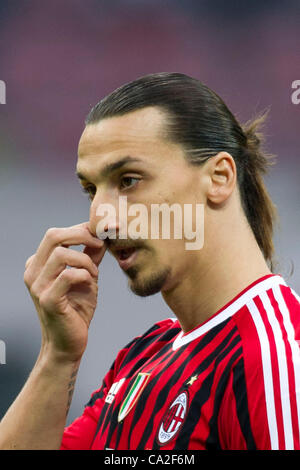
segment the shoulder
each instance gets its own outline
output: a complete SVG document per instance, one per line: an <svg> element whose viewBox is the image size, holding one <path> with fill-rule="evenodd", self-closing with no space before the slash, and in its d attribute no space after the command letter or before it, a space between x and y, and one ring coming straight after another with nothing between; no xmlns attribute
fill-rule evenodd
<svg viewBox="0 0 300 470"><path fill-rule="evenodd" d="M278 284L267 290L262 291L250 300L233 319L237 326L241 339L243 351L243 356L233 371L232 380L231 396L234 396L237 408L236 414L242 409L240 422L246 419L253 426L252 430L259 447L276 448L288 442L293 445L293 432L297 425L297 411L300 405L300 356L299 352L300 336L300 306L299 297L287 284ZM242 404L243 397L247 400ZM281 421L283 415L285 422Z"/></svg>
<svg viewBox="0 0 300 470"><path fill-rule="evenodd" d="M86 406L93 406L98 399L104 399L112 385L123 378L126 374L130 373L137 367L142 365L144 361L146 361L169 341L178 334L181 329L179 323L176 319L168 318L155 323L142 334L133 338L130 342L120 349L106 374L103 379L101 387L93 392L89 401Z"/></svg>
<svg viewBox="0 0 300 470"><path fill-rule="evenodd" d="M162 339L167 340L170 335L170 338L178 333L181 329L178 320L175 318L168 318L163 320L162 320L155 323L141 335L135 338L132 342L137 342L142 341L150 337L156 337L162 340Z"/></svg>
<svg viewBox="0 0 300 470"><path fill-rule="evenodd" d="M138 356L150 357L157 349L159 349L166 343L172 340L181 330L179 323L176 319L170 318L165 319L155 323L148 329L145 332L131 340L124 348L120 350L118 355L113 365L118 368L122 365L126 357L126 362Z"/></svg>
<svg viewBox="0 0 300 470"><path fill-rule="evenodd" d="M249 300L233 318L233 320L236 324L242 341L244 356L247 361L255 361L260 360L267 366L268 363L282 359L282 357L291 359L290 351L298 352L300 336L300 300L298 295L294 292L292 288L285 284L277 284L266 290L261 291L255 296Z"/></svg>
<svg viewBox="0 0 300 470"><path fill-rule="evenodd" d="M251 297L233 317L232 321L236 324L242 347L242 358L235 367L235 383L239 390L241 385L247 394L251 408L260 407L262 402L266 402L270 409L269 403L274 404L281 401L283 395L287 394L291 400L296 391L300 390L300 352L299 348L300 340L300 307L299 296L285 283L278 283L265 290L260 290L256 295ZM298 376L299 384L294 383Z"/></svg>

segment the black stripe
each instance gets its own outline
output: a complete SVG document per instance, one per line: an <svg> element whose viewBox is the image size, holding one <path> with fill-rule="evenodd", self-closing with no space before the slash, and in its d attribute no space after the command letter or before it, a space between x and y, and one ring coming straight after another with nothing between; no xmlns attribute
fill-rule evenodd
<svg viewBox="0 0 300 470"><path fill-rule="evenodd" d="M233 370L233 390L235 395L237 415L243 435L245 439L248 450L257 450L256 444L254 438L251 427L250 420L250 416L247 395L247 391L243 358L242 357Z"/></svg>
<svg viewBox="0 0 300 470"><path fill-rule="evenodd" d="M132 425L128 437L128 449L130 446L131 435L134 430L135 426L141 415L144 409L144 404L148 399L151 395L153 389L157 382L163 374L170 364L168 361L172 355L172 363L174 359L174 352L172 348L172 343L167 343L155 356L155 362L152 368L147 371L150 373L155 369L165 362L166 363L159 376L156 376L150 383L147 388L147 392L144 392L143 401L141 399L136 405ZM121 436L121 433L118 434L117 445ZM182 351L176 355L176 360L182 352ZM152 363L154 362L153 358L150 358ZM159 362L158 360L161 356L161 360Z"/></svg>
<svg viewBox="0 0 300 470"><path fill-rule="evenodd" d="M206 446L207 450L222 450L220 442L219 434L218 423L219 412L227 382L229 378L230 372L232 369L232 365L235 361L242 353L242 347L240 347L231 357L228 363L225 368L223 373L218 383L215 396L214 407L213 413L210 422L209 421L210 433L206 442Z"/></svg>
<svg viewBox="0 0 300 470"><path fill-rule="evenodd" d="M110 441L112 436L117 426L118 428L115 447L117 450L119 441L121 437L122 432L123 424L118 422L118 418L119 410L125 398L129 392L133 384L136 379L136 373L140 368L139 362L142 364L150 358L145 357L147 358L143 358L136 364L131 372L131 379L128 383L127 387L123 395L123 399L119 404L119 405L114 408L109 409L107 416L105 417L105 421L102 432L104 433L107 426L110 426L106 442L106 447L110 447ZM169 348L170 350L171 345L167 344L163 349L165 350ZM100 430L101 422L97 428L97 432ZM171 350L169 356L174 352ZM166 360L164 357L162 361Z"/></svg>
<svg viewBox="0 0 300 470"><path fill-rule="evenodd" d="M117 426L119 426L119 429L122 429L122 421L120 424L118 421L118 416L120 407L122 403L122 401L121 401L119 406L115 406L114 408L111 406L105 418L105 421L102 432L104 433L107 426L109 425L109 429L105 447L110 447L110 441L113 434ZM124 393L123 396L125 398L129 392L130 389L134 382L130 380Z"/></svg>
<svg viewBox="0 0 300 470"><path fill-rule="evenodd" d="M124 359L120 366L119 373L123 368L125 366L140 355L146 349L153 343L163 341L170 341L171 338L176 336L180 330L180 328L173 328L167 332L161 333L158 335L151 334L153 335L148 336L149 333L154 331L153 327L148 333L137 339L135 344L128 353ZM146 360L148 360L150 356L146 356Z"/></svg>
<svg viewBox="0 0 300 470"><path fill-rule="evenodd" d="M117 449L117 445L121 436L122 430L122 423L118 423L118 416L120 407L123 402L122 400L119 405L115 408L111 407L108 412L106 417L105 414L101 414L101 416L98 422L95 435L98 433L102 423L104 419L105 419L102 431L104 433L107 427L107 426L111 426L108 433L106 446L109 447L110 440L117 426L118 426L117 442L115 446ZM124 400L131 388L136 378L136 374L137 372L149 358L145 357L140 359L135 365L131 371L130 370L131 379L128 383L127 387L124 392L123 396ZM168 344L163 348L165 352L169 348L170 350L170 344ZM172 354L172 351L169 353Z"/></svg>
<svg viewBox="0 0 300 470"><path fill-rule="evenodd" d="M109 442L113 433L117 425L119 425L119 429L117 439L118 443L121 435L122 423L120 425L117 420L119 411L122 401L113 411L113 408L110 409L107 416L106 415L105 422L103 428L103 433L108 425L110 425L110 428L107 439L107 445L109 448ZM123 395L124 399L126 397L136 378L136 374L138 371L149 359L149 357L145 356L140 359L133 367L130 371L131 380L129 382L125 391ZM172 344L168 343L153 357L151 357L152 361L155 356L155 360L161 356L161 355L165 355L168 349L171 349L169 356L173 353L171 348ZM97 426L96 433L98 432L101 426L101 422L99 422ZM166 358L164 356L162 360L163 362Z"/></svg>
<svg viewBox="0 0 300 470"><path fill-rule="evenodd" d="M85 404L85 408L87 406L93 406L95 402L98 398L102 398L104 395L104 390L106 386L108 389L108 386L105 381L105 378L102 382L102 385L99 391L95 393L93 393L88 403ZM130 349L130 348L134 343L137 340L135 339L134 339L123 348L122 350L124 353L125 354L126 349ZM114 370L116 361L116 359L111 366L109 370L106 375Z"/></svg>
<svg viewBox="0 0 300 470"><path fill-rule="evenodd" d="M121 363L117 372L119 373L125 365L129 363L133 359L145 348L155 341L166 340L170 337L176 336L180 330L180 328L172 328L161 334L161 338L157 335L153 335L147 338L147 336L161 328L156 323L141 336L137 337L127 344L123 350L129 349L129 352L125 355L124 359ZM103 432L110 423L112 429L112 424L114 421L116 426L118 424L117 418L118 414L118 409L112 413L112 408L111 406L106 416L106 414L109 404L105 404L100 415L97 425L93 440L93 443L100 429L104 419ZM149 358L145 356L135 363L130 372L132 376ZM97 399L103 396L102 388L98 393L94 394L86 406L93 406ZM126 396L130 389L132 383L129 383L124 396ZM115 360L110 369L113 370L115 366ZM110 439L112 434L110 433ZM109 442L108 438L107 442Z"/></svg>
<svg viewBox="0 0 300 470"><path fill-rule="evenodd" d="M102 410L101 409L100 417L99 417L96 429L93 439L92 444L92 446L94 442L101 427L101 425L103 421L105 418L107 412L108 406L109 408L109 403L104 403Z"/></svg>
<svg viewBox="0 0 300 470"><path fill-rule="evenodd" d="M185 348L191 345L189 343L181 347L175 354L171 348L172 343L168 342L164 347L150 358L146 356L145 361L151 359L151 361L161 357L161 363L168 361L160 374L150 381L136 405L130 433L128 437L128 448L130 448L130 443L131 433L134 432L135 425L142 415L145 407L149 401L151 407L152 390L162 375L170 365L168 357L172 356L172 362L177 360ZM164 404L170 388L175 385L182 374L188 362L204 348L208 345L211 340L219 333L231 319L227 319L204 335L204 336L194 349L184 363L182 363L159 394L155 409L160 409ZM109 426L108 437L107 435L106 446L110 447L110 440L118 426L116 450L122 434L122 423L118 423L117 419L120 406L120 404L113 409L111 405L106 416L101 413L101 418L99 421L95 435L99 432L102 420L105 419L103 431ZM140 337L137 341L142 351L145 347L145 342L149 346L148 339L150 339L150 344L154 341L164 341L169 340L176 336L180 330L179 328L173 328L160 335L153 335L153 337L147 338ZM151 434L155 413L153 412L137 448L142 450ZM215 359L216 354L227 344L230 338L236 331L232 329L228 336L211 356L203 362L203 371L207 367L210 362ZM130 374L132 378L129 382L123 395L125 397L129 391L135 377L132 376L141 366L144 361L143 357L134 366ZM132 357L129 361L127 356L124 361L128 363L136 357L138 349L135 344L129 353ZM170 348L170 353L167 358L165 355L168 351Z"/></svg>
<svg viewBox="0 0 300 470"><path fill-rule="evenodd" d="M159 393L155 406L155 409L159 410L164 406L170 390L178 381L188 363L203 349L211 342L224 327L226 323L230 320L228 319L207 332L200 342L196 346L184 362L182 362L176 371L162 389ZM197 373L203 372L215 358L216 354L219 352L219 348L224 348L224 344L227 344L230 337L231 337L233 333L232 330L219 347L210 354L201 364ZM137 449L144 449L145 445L151 434L153 426L153 422L155 417L155 410L153 410L151 417L147 424L140 442ZM146 401L144 400L139 403L140 411L136 410L137 419L139 418L143 410L147 405ZM184 347L180 347L175 357L172 357L172 363L175 363L177 359L182 353ZM169 366L169 362L156 380L156 382ZM153 450L159 449L158 443L154 443ZM189 342L185 347L186 349L190 344ZM147 399L149 398L150 390ZM148 393L148 386L147 391Z"/></svg>
<svg viewBox="0 0 300 470"><path fill-rule="evenodd" d="M152 397L152 391L155 386L170 365L170 362L168 361L163 368L160 373L155 376L147 386L139 400L136 405L134 415L132 422L131 429L128 436L128 448L130 448L131 435L134 430L135 426L137 422L140 418L144 410L147 405L148 400L151 401ZM153 425L153 421L155 414L153 410L151 418L147 425L148 433L145 431L142 437L142 442L146 442L151 432ZM174 357L174 353L172 350L167 358L167 359L171 359L172 362L177 360L182 353L182 351L178 351ZM180 376L182 372L180 368L179 368L172 378L174 379L174 382L176 382ZM139 443L137 449L144 449L144 443ZM159 395L155 406L159 406L160 399Z"/></svg>
<svg viewBox="0 0 300 470"><path fill-rule="evenodd" d="M130 375L132 376L136 373L138 369L144 365L150 360L151 362L155 362L155 365L147 372L151 372L154 368L158 367L161 363L168 359L168 355L169 356L173 354L172 345L174 343L170 343L170 341L173 337L177 335L178 331L174 336L174 332L172 330L172 335L167 334L162 337L157 339L158 342L166 342L166 336L170 336L169 340L168 340L164 346L160 345L160 349L157 352L149 351L149 355L142 357L132 369L131 368ZM161 361L157 360L162 357Z"/></svg>
<svg viewBox="0 0 300 470"><path fill-rule="evenodd" d="M85 404L84 407L90 407L94 406L95 403L98 399L103 397L104 396L103 385L100 390L92 395L88 403Z"/></svg>
<svg viewBox="0 0 300 470"><path fill-rule="evenodd" d="M173 327L161 335L161 338L159 338L159 341L164 341L168 342L172 340L178 333L182 331L181 328L178 327L178 328Z"/></svg>
<svg viewBox="0 0 300 470"><path fill-rule="evenodd" d="M209 398L211 393L211 387L219 364L232 350L240 341L240 337L236 335L237 329L235 326L226 337L203 363L201 363L200 367L195 370L195 374L200 375L214 360L215 362L212 372L207 376L200 388L194 396L189 408L187 417L177 438L175 445L174 450L187 449L191 436L195 429L200 419L202 408Z"/></svg>

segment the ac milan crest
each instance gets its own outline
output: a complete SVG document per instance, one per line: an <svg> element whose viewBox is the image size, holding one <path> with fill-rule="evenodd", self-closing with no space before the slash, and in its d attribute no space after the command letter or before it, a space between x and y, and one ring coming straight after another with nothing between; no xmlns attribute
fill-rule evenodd
<svg viewBox="0 0 300 470"><path fill-rule="evenodd" d="M181 427L185 420L187 413L189 400L187 391L181 392L172 403L165 414L160 425L157 435L157 441L160 446L166 445L168 443L177 435L181 428Z"/></svg>

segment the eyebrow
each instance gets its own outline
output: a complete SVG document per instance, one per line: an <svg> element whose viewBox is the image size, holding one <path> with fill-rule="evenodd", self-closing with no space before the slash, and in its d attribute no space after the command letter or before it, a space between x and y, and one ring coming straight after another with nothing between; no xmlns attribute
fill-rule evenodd
<svg viewBox="0 0 300 470"><path fill-rule="evenodd" d="M105 178L113 172L119 169L127 164L127 163L142 162L142 160L137 158L129 157L131 156L126 156L115 162L106 165L100 173L103 178ZM88 181L88 179L81 173L76 171L75 173L80 180Z"/></svg>

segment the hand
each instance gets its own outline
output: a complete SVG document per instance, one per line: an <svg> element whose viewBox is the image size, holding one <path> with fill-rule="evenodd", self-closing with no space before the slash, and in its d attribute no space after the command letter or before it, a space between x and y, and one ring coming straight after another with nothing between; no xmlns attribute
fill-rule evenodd
<svg viewBox="0 0 300 470"><path fill-rule="evenodd" d="M49 354L57 359L76 362L80 359L87 345L88 329L97 304L98 286L98 267L104 255L106 248L105 242L93 236L88 228L88 222L66 228L52 228L47 231L35 254L28 259L25 266L24 281L30 293L38 313L42 332L42 353ZM85 245L85 249L81 252L70 249L70 245Z"/></svg>

